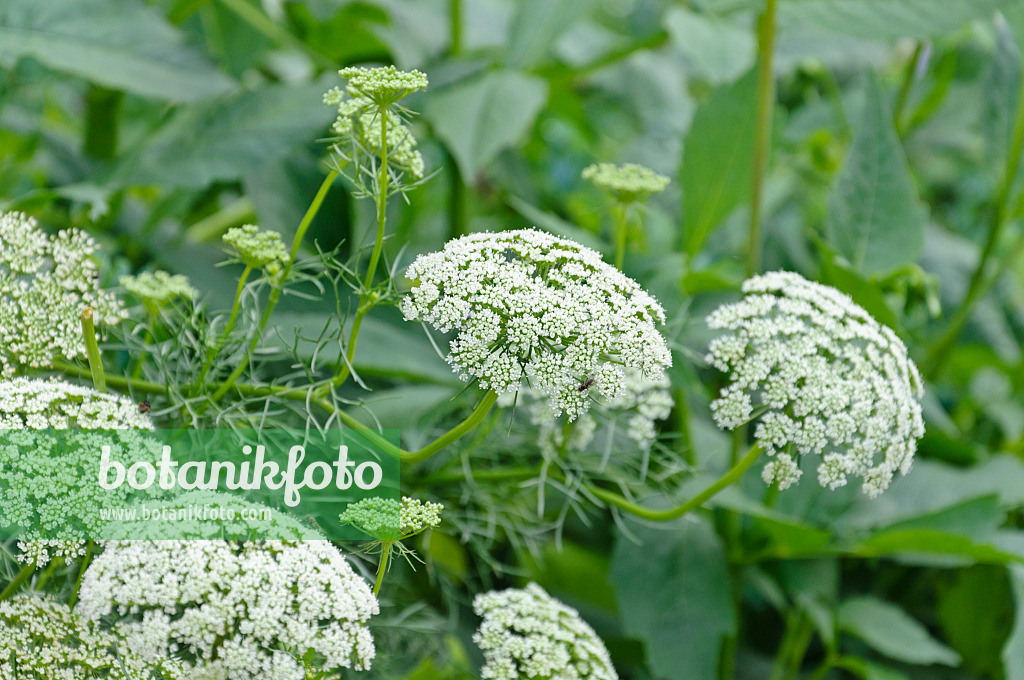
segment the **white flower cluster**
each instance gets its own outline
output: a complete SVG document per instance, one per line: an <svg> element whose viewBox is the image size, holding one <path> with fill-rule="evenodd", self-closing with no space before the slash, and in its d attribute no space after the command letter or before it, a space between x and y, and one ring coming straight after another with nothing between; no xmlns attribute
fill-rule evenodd
<svg viewBox="0 0 1024 680"><path fill-rule="evenodd" d="M759 445L774 458L762 470L765 481L786 488L800 479L799 456L812 453L823 457L818 467L819 483L832 489L845 485L849 475L863 478L862 490L873 498L886 489L897 471L907 474L924 427L919 399L924 395L920 375L902 340L841 292L789 272L773 272L751 278L743 284L744 300L721 307L708 317L708 327L732 331L712 341L706 360L731 376L731 383L711 405L717 424L729 430L758 417L754 435Z"/></svg>
<svg viewBox="0 0 1024 680"><path fill-rule="evenodd" d="M379 609L367 583L357 575L339 552L326 541L291 542L287 541L246 542L184 540L109 542L88 569L83 579L77 612L90 621L111 622L111 630L143 658L153 660L174 657L188 666L190 680L305 680L310 670L367 669L375 655L374 641L365 624Z"/></svg>
<svg viewBox="0 0 1024 680"><path fill-rule="evenodd" d="M601 163L589 166L582 171L581 177L591 182L600 189L609 193L620 203L631 203L645 199L651 195L662 192L671 183L669 178L641 165L629 163L617 166L609 163Z"/></svg>
<svg viewBox="0 0 1024 680"><path fill-rule="evenodd" d="M90 237L78 230L63 230L50 237L40 230L35 220L21 213L0 213L0 377L11 377L21 367L48 368L55 356L71 359L86 355L81 326L81 313L87 307L92 307L97 325L114 325L127 315L116 296L99 288L97 264L93 256L97 246Z"/></svg>
<svg viewBox="0 0 1024 680"><path fill-rule="evenodd" d="M615 398L624 390L624 369L635 368L647 379L659 379L672 357L657 327L665 321L663 308L631 279L603 261L598 253L579 244L532 229L505 232L472 234L449 242L443 250L417 257L405 274L414 284L401 306L406 319L427 321L444 333L457 329L447 359L465 380L478 377L481 386L501 394L517 390L524 377L549 400L553 416L565 411L571 422L587 410L594 391L608 398Z"/></svg>
<svg viewBox="0 0 1024 680"><path fill-rule="evenodd" d="M154 272L145 271L133 276L124 276L119 279L120 285L137 298L145 303L157 306L163 305L177 298L194 299L198 294L184 275L172 275L167 272L158 270Z"/></svg>
<svg viewBox="0 0 1024 680"><path fill-rule="evenodd" d="M8 601L0 602L0 680L89 680L97 678L123 678L127 680L183 680L189 677L176 662L165 659L154 662L145 661L133 650L114 636L84 622L65 605L46 598L30 595L18 595Z"/></svg>
<svg viewBox="0 0 1024 680"><path fill-rule="evenodd" d="M668 417L674 404L669 379L663 375L655 379L644 378L640 372L631 369L624 371L624 386L618 397L596 402L588 412L581 415L568 430L552 415L549 403L535 390L527 388L520 391L519 397L523 402L533 425L538 428L538 445L547 457L557 457L561 451L578 452L596 448L610 450L614 447L611 439L621 432L642 452L649 452L657 437L657 422ZM506 395L500 403L504 406L512 405L511 395Z"/></svg>
<svg viewBox="0 0 1024 680"><path fill-rule="evenodd" d="M371 497L352 504L339 516L340 523L350 525L378 540L385 541L395 541L404 540L429 528L438 527L444 507L441 503L426 502L404 496L401 501L379 497Z"/></svg>
<svg viewBox="0 0 1024 680"><path fill-rule="evenodd" d="M389 108L382 109L368 97L362 96L350 84L347 98L341 88L333 88L324 95L325 104L338 107L338 116L331 130L343 141L379 158L382 154L382 110L386 128L388 163L391 168L407 172L416 179L423 178L425 166L422 156L417 149L417 140L399 115Z"/></svg>
<svg viewBox="0 0 1024 680"><path fill-rule="evenodd" d="M104 444L112 444L112 457L123 463L159 458L155 448L136 431L154 428L148 416L140 413L137 405L126 398L55 380L19 378L0 382L0 469L3 473L0 496L0 525L25 527L19 559L41 566L57 556L72 558L82 555L84 541L54 537L74 533L76 522L84 523L86 531L94 530L99 518L97 508L124 501L126 490L102 490L95 481L95 453ZM62 442L46 433L32 430L77 430L72 439ZM102 433L89 430L120 431Z"/></svg>
<svg viewBox="0 0 1024 680"><path fill-rule="evenodd" d="M474 601L474 612L484 620L473 638L483 652L486 662L480 675L485 680L617 680L617 675L606 648L591 627L581 619L577 611L553 598L537 584L531 583L524 589L510 589L478 595Z"/></svg>

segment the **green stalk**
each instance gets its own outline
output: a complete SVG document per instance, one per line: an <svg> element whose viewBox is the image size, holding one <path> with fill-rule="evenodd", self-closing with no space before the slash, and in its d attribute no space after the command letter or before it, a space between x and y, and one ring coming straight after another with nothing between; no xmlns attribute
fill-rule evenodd
<svg viewBox="0 0 1024 680"><path fill-rule="evenodd" d="M774 90L773 57L776 28L777 0L765 0L765 8L758 22L758 68L755 143L753 159L749 228L747 250L747 276L757 273L760 269L763 234L762 209L765 174L770 153L773 112L775 103Z"/></svg>
<svg viewBox="0 0 1024 680"><path fill-rule="evenodd" d="M73 609L77 601L84 575L89 565L94 547L94 541L90 540L87 543L86 552L83 558L69 603L69 607Z"/></svg>
<svg viewBox="0 0 1024 680"><path fill-rule="evenodd" d="M83 337L86 349L90 373L95 389L101 392L106 392L105 374L103 370L101 357L97 342L94 321L94 309L88 306L81 314Z"/></svg>
<svg viewBox="0 0 1024 680"><path fill-rule="evenodd" d="M991 284L987 284L986 279L989 264L1005 227L1012 217L1013 212L1010 206L1015 180L1019 171L1024 150L1024 73L1018 97L1012 140L1004 171L1004 175L996 193L989 231L977 264L969 282L966 294L946 329L933 346L925 361L925 377L930 380L936 376L960 335L976 304L983 298Z"/></svg>
<svg viewBox="0 0 1024 680"><path fill-rule="evenodd" d="M615 267L621 270L627 246L628 214L628 209L626 204L617 201L613 213L614 224L613 226L616 252L615 259Z"/></svg>
<svg viewBox="0 0 1024 680"><path fill-rule="evenodd" d="M279 274L276 285L272 288L267 305L263 312L256 332L251 340L247 351L237 366L210 398L214 401L219 400L231 388L246 369L250 358L261 338L272 313L280 297L283 286L293 267L305 234L320 208L332 184L338 175L338 171L331 171L321 185L298 227L291 247L289 259Z"/></svg>
<svg viewBox="0 0 1024 680"><path fill-rule="evenodd" d="M377 179L376 214L377 221L375 241L357 310L346 346L345 361L339 372L331 381L315 391L314 396L323 398L332 390L342 385L348 378L350 373L362 320L374 305L375 297L372 291L373 281L382 251L386 225L386 205L389 188L389 180L387 136L387 107L381 107L380 113L381 123L381 142L380 157L381 163Z"/></svg>
<svg viewBox="0 0 1024 680"><path fill-rule="evenodd" d="M86 114L83 150L87 155L100 160L111 160L117 155L118 134L124 98L122 91L108 89L97 85L90 85L86 98Z"/></svg>
<svg viewBox="0 0 1024 680"><path fill-rule="evenodd" d="M902 136L904 132L904 122L903 124L904 113L913 85L918 63L923 51L923 42L917 41L912 57L908 63L897 99L894 106L893 115L894 124L899 135Z"/></svg>
<svg viewBox="0 0 1024 680"><path fill-rule="evenodd" d="M35 566L30 563L26 563L12 581L8 584L0 594L0 601L6 600L12 597L17 591L31 576L35 570Z"/></svg>
<svg viewBox="0 0 1024 680"><path fill-rule="evenodd" d="M450 0L450 10L449 14L450 24L450 54L453 56L458 55L462 49L462 5L461 0Z"/></svg>
<svg viewBox="0 0 1024 680"><path fill-rule="evenodd" d="M373 595L377 596L381 588L384 576L387 570L391 549L392 549L390 543L382 548L381 559L377 572L375 584L373 590Z"/></svg>

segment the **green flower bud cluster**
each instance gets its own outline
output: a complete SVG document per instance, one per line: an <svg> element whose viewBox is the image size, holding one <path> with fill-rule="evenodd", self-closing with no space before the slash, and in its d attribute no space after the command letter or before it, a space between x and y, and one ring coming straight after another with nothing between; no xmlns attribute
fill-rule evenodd
<svg viewBox="0 0 1024 680"><path fill-rule="evenodd" d="M591 182L600 189L612 195L617 202L625 204L641 201L654 194L661 193L671 183L669 178L641 165L629 163L617 166L609 163L601 163L589 166L582 171L581 177Z"/></svg>
<svg viewBox="0 0 1024 680"><path fill-rule="evenodd" d="M164 305L177 298L194 299L197 295L197 290L191 286L187 277L180 275L172 275L164 271L142 272L133 276L124 276L119 279L119 283L128 292L145 303L157 306Z"/></svg>
<svg viewBox="0 0 1024 680"><path fill-rule="evenodd" d="M260 231L256 225L249 224L243 226L230 229L226 232L223 238L224 242L229 245L240 260L246 265L255 269L264 269L271 274L276 273L284 263L288 262L288 253L278 233L273 231Z"/></svg>

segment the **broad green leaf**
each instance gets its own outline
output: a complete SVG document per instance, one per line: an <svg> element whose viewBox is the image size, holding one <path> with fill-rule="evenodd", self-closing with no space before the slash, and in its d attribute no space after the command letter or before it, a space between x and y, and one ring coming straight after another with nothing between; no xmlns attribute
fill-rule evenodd
<svg viewBox="0 0 1024 680"><path fill-rule="evenodd" d="M881 86L875 78L870 78L862 116L843 168L832 191L829 202L829 242L861 273L887 272L902 264L916 262L922 253L927 214L919 199Z"/></svg>
<svg viewBox="0 0 1024 680"><path fill-rule="evenodd" d="M1024 680L1024 565L1014 565L1009 568L1009 574L1014 598L1016 615L1012 630L1002 651L1002 659L1004 666L1005 680Z"/></svg>
<svg viewBox="0 0 1024 680"><path fill-rule="evenodd" d="M955 652L931 637L926 628L895 605L872 597L858 597L846 600L840 607L838 613L840 628L845 632L859 638L881 654L903 662L920 665L939 664L955 667L961 658Z"/></svg>
<svg viewBox="0 0 1024 680"><path fill-rule="evenodd" d="M727 20L711 15L697 14L684 7L675 7L666 12L664 24L677 50L684 54L699 74L713 82L732 81L748 70L754 63L756 47L756 42L752 31Z"/></svg>
<svg viewBox="0 0 1024 680"><path fill-rule="evenodd" d="M322 102L322 96L328 85L324 81L301 85L271 85L255 90L192 105L177 112L162 128L127 155L122 164L114 170L107 184L120 186L158 184L166 186L202 187L213 181L239 178L265 163L283 157L294 145L311 142L323 135L334 114Z"/></svg>
<svg viewBox="0 0 1024 680"><path fill-rule="evenodd" d="M981 124L987 146L988 161L994 164L1000 180L1005 173L1004 167L1007 153L1012 144L1015 113L1017 108L1021 81L1022 57L1021 50L1015 42L1010 28L1004 20L996 21L996 45L990 68L984 82Z"/></svg>
<svg viewBox="0 0 1024 680"><path fill-rule="evenodd" d="M69 73L114 89L121 89L143 97L179 101L193 101L225 93L235 87L234 82L215 68L204 56L185 44L180 33L153 8L137 0L5 0L0 6L0 59L7 61L23 57L33 57L51 68Z"/></svg>
<svg viewBox="0 0 1024 680"><path fill-rule="evenodd" d="M594 5L594 0L521 0L517 4L518 10L513 21L509 38L506 62L510 68L526 68L537 64L547 56L556 39Z"/></svg>
<svg viewBox="0 0 1024 680"><path fill-rule="evenodd" d="M626 634L644 642L650 667L656 676L670 680L711 680L716 679L720 645L723 637L733 632L736 625L728 576L728 565L721 541L703 518L690 517L659 528L630 522L628 528L641 544L620 533L613 552L611 580L616 589L620 612Z"/></svg>
<svg viewBox="0 0 1024 680"><path fill-rule="evenodd" d="M454 155L464 178L471 179L503 150L517 143L528 131L547 98L547 84L540 78L509 70L488 72L480 78L455 84L434 94L427 100L423 114Z"/></svg>
<svg viewBox="0 0 1024 680"><path fill-rule="evenodd" d="M983 565L957 571L937 580L937 618L949 643L964 659L964 667L981 677L998 677L1001 671L1000 652L1007 640L1008 623L1013 617L1012 595L1005 567ZM985 616L976 616L979 611L985 612Z"/></svg>
<svg viewBox="0 0 1024 680"><path fill-rule="evenodd" d="M706 240L730 213L747 199L750 191L755 122L756 74L752 71L734 83L717 88L705 103L698 108L685 140L680 178L683 193L685 245L686 253L693 255L700 251Z"/></svg>
<svg viewBox="0 0 1024 680"><path fill-rule="evenodd" d="M999 8L1010 5L1013 0L782 0L781 7L782 17L816 25L829 30L865 38L888 39L907 37L922 39L939 36L958 29L971 20L990 17Z"/></svg>

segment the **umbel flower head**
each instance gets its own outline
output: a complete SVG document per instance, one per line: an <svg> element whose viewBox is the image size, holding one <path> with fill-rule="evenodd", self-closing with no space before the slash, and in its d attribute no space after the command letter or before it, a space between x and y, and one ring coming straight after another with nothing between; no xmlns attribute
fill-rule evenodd
<svg viewBox="0 0 1024 680"><path fill-rule="evenodd" d="M178 662L166 658L151 662L143 659L126 644L113 635L85 622L62 603L35 595L17 595L12 599L0 603L0 680L88 680L100 678L130 678L134 680L185 680L190 677Z"/></svg>
<svg viewBox="0 0 1024 680"><path fill-rule="evenodd" d="M464 380L478 378L481 386L501 394L517 390L523 378L547 397L554 416L564 411L572 421L588 409L593 391L607 398L617 398L624 386L624 369L633 368L649 379L657 379L671 363L670 353L656 326L665 322L663 308L634 281L603 261L598 253L577 243L532 229L505 232L472 234L449 242L441 251L419 256L406 271L414 286L401 304L406 320L424 320L445 333L457 328L447 359Z"/></svg>
<svg viewBox="0 0 1024 680"><path fill-rule="evenodd" d="M56 556L71 558L81 555L86 542L62 537L81 534L81 530L94 531L100 519L97 508L123 504L127 490L102 490L95 481L95 454L104 443L111 446L111 458L127 464L142 460L158 461L159 451L138 432L154 428L148 416L140 413L137 404L124 397L97 392L93 389L54 380L18 378L0 383L0 470L7 470L0 488L0 525L24 527L18 559L41 566ZM63 430L76 429L72 439L62 442L48 433L33 430Z"/></svg>
<svg viewBox="0 0 1024 680"><path fill-rule="evenodd" d="M174 657L188 667L190 680L307 680L310 670L336 672L342 668L361 670L369 667L375 653L373 639L365 624L379 609L367 583L355 573L342 555L328 541L227 541L183 540L108 542L83 577L77 611L89 621L110 623L112 631L147 661Z"/></svg>
<svg viewBox="0 0 1024 680"><path fill-rule="evenodd" d="M436 527L440 524L442 512L444 508L442 504L422 501L404 496L401 501L379 497L371 497L357 502L349 506L339 517L340 523L351 525L378 541L398 541L407 539L427 529Z"/></svg>
<svg viewBox="0 0 1024 680"><path fill-rule="evenodd" d="M579 616L578 612L553 598L537 584L531 583L524 589L510 589L478 595L474 601L474 612L484 620L472 639L483 652L486 662L480 675L485 680L617 680L617 674L604 645L590 626Z"/></svg>
<svg viewBox="0 0 1024 680"><path fill-rule="evenodd" d="M93 307L96 325L114 325L127 316L121 303L113 294L99 289L98 266L93 254L97 248L96 243L83 232L71 229L49 236L40 230L35 220L21 213L0 213L0 377L11 377L20 368L47 368L56 356L72 359L86 354L81 325L81 313L87 307Z"/></svg>
<svg viewBox="0 0 1024 680"><path fill-rule="evenodd" d="M339 137L338 143L351 147L353 155L356 151L379 158L383 155L382 126L386 128L388 164L390 168L409 173L414 179L422 179L425 167L421 153L416 149L417 141L401 116L390 108L381 109L373 100L362 95L350 85L348 89L348 98L340 88L333 88L324 95L324 103L338 108L338 116L331 130Z"/></svg>
<svg viewBox="0 0 1024 680"><path fill-rule="evenodd" d="M339 70L339 76L348 80L348 84L355 96L365 97L380 109L391 105L413 92L425 89L428 85L427 76L418 70L407 72L398 70L394 65L374 68L350 67Z"/></svg>
<svg viewBox="0 0 1024 680"><path fill-rule="evenodd" d="M731 331L711 342L706 360L731 376L731 383L711 405L717 424L729 430L757 417L754 435L758 444L773 458L763 469L764 480L786 489L801 476L798 458L809 453L821 456L818 472L819 483L832 489L845 485L850 476L861 477L863 491L873 497L887 489L895 473L907 474L924 427L919 399L923 396L922 380L901 339L841 292L789 272L773 272L751 278L743 284L744 300L721 307L708 317L708 327Z"/></svg>
<svg viewBox="0 0 1024 680"><path fill-rule="evenodd" d="M626 204L644 200L650 196L662 192L669 184L669 178L641 165L629 163L617 166L610 163L601 163L589 166L581 172L582 178L590 181L600 189L609 193L620 203Z"/></svg>
<svg viewBox="0 0 1024 680"><path fill-rule="evenodd" d="M159 307L168 303L177 298L193 299L197 296L197 292L190 284L188 278L183 275L172 275L167 272L158 270L153 272L145 271L133 276L124 276L119 279L119 283L129 293L148 305Z"/></svg>
<svg viewBox="0 0 1024 680"><path fill-rule="evenodd" d="M288 253L278 233L270 230L262 231L255 225L249 224L229 229L223 236L224 241L244 264L255 269L265 269L272 274L279 270L281 265L288 261Z"/></svg>

